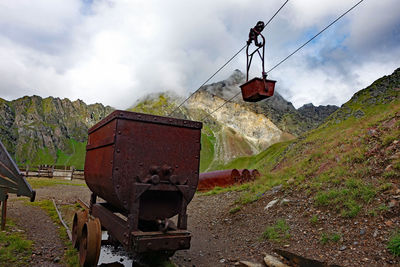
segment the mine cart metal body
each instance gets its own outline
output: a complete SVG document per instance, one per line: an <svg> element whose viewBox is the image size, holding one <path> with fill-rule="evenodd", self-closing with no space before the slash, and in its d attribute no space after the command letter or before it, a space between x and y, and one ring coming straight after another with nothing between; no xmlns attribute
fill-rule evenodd
<svg viewBox="0 0 400 267"><path fill-rule="evenodd" d="M191 236L187 229L187 206L195 194L198 182L201 144L200 144L202 123L198 122L123 111L115 111L90 129L85 162L85 180L92 193L89 211L91 216L99 219L102 228L107 230L112 239L116 240L129 250L138 253L164 251L173 251L189 248ZM169 219L178 214L176 227ZM96 203L96 197L103 198L105 202ZM76 218L78 222L83 218Z"/></svg>

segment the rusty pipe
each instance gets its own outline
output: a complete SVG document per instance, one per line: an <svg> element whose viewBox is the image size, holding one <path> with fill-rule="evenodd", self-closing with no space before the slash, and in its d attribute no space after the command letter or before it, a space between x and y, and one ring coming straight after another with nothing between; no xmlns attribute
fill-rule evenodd
<svg viewBox="0 0 400 267"><path fill-rule="evenodd" d="M257 169L254 169L250 170L250 175L251 173L252 180L254 180L258 179L261 175L261 174Z"/></svg>
<svg viewBox="0 0 400 267"><path fill-rule="evenodd" d="M199 191L210 190L217 186L224 187L228 187L226 186L232 185L240 180L240 174L238 170L236 169L231 169L227 170L222 170L204 173L200 173L199 177L199 181L198 188Z"/></svg>
<svg viewBox="0 0 400 267"><path fill-rule="evenodd" d="M241 180L240 183L243 183L251 181L252 179L250 171L247 169L243 169L239 170L241 176Z"/></svg>

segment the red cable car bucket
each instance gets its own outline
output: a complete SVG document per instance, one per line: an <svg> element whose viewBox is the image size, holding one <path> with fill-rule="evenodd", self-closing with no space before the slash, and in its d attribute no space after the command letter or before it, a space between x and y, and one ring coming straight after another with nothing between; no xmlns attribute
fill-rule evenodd
<svg viewBox="0 0 400 267"><path fill-rule="evenodd" d="M241 85L240 86L243 100L247 102L257 102L270 97L273 96L276 81L266 79L265 81L262 79L257 77Z"/></svg>
<svg viewBox="0 0 400 267"><path fill-rule="evenodd" d="M246 54L247 58L247 69L246 82L240 86L243 100L247 102L257 102L270 97L273 96L276 81L266 79L267 75L264 69L265 49L265 38L261 33L265 26L264 22L259 21L254 28L250 28L249 38L247 42ZM254 54L258 54L261 60L262 64L262 78L255 77L249 81L249 71L252 61ZM254 41L255 51L249 52L249 47ZM261 40L258 40L258 37L261 37Z"/></svg>

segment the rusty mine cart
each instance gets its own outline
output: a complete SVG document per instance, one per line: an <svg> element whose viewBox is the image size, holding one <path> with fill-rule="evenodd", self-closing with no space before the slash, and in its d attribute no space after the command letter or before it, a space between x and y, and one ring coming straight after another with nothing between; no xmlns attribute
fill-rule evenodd
<svg viewBox="0 0 400 267"><path fill-rule="evenodd" d="M74 247L79 248L80 265L85 266L97 265L100 253L102 229L107 230L109 238L107 242L120 244L128 251L138 255L148 254L171 255L178 250L190 248L191 233L187 231L187 206L193 197L197 187L199 174L200 143L202 123L193 121L122 111L115 111L90 129L85 162L85 180L92 193L88 210L75 213L72 234ZM170 219L178 214L176 224ZM97 202L98 197L103 200Z"/></svg>

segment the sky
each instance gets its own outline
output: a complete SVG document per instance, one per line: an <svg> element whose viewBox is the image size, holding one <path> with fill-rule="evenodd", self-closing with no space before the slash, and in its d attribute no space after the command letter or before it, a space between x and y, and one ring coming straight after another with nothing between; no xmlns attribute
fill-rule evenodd
<svg viewBox="0 0 400 267"><path fill-rule="evenodd" d="M0 5L0 98L11 100L27 95L52 96L74 100L80 99L89 104L97 102L120 109L131 107L137 100L150 93L173 91L184 97L194 91L246 43L249 31L259 20L268 21L285 0L256 1L252 0L171 0L167 1L143 0L1 0ZM269 78L277 81L276 90L297 108L307 103L318 105L334 104L339 106L349 100L354 93L370 84L379 77L390 74L400 66L400 5L398 0L366 0L317 38L281 65L269 73ZM266 71L272 67L357 2L353 0L291 0L263 31L266 41ZM227 79L235 69L246 71L246 58L244 50L217 75L209 83ZM255 59L249 76L261 76L261 63Z"/></svg>

